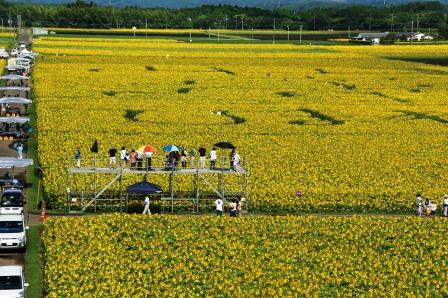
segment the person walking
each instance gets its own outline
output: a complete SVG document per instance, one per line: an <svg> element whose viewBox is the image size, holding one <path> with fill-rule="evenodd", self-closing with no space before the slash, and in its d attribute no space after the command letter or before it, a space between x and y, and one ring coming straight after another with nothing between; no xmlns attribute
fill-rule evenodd
<svg viewBox="0 0 448 298"><path fill-rule="evenodd" d="M198 150L200 157L199 161L200 163L200 167L203 168L205 167L206 155L206 149L203 147L199 148Z"/></svg>
<svg viewBox="0 0 448 298"><path fill-rule="evenodd" d="M215 201L216 211L217 216L222 216L223 210L223 200L222 202L221 198L219 198Z"/></svg>
<svg viewBox="0 0 448 298"><path fill-rule="evenodd" d="M144 209L142 214L147 214L151 215L150 206L150 200L148 196L145 196L145 200L144 202L145 204Z"/></svg>
<svg viewBox="0 0 448 298"><path fill-rule="evenodd" d="M79 147L77 147L75 151L75 155L76 165L77 168L80 168L81 162L81 152Z"/></svg>
<svg viewBox="0 0 448 298"><path fill-rule="evenodd" d="M230 217L236 217L237 205L236 201L234 198L231 203L229 205L229 211Z"/></svg>
<svg viewBox="0 0 448 298"><path fill-rule="evenodd" d="M445 194L443 202L444 214L445 217L448 217L448 194Z"/></svg>
<svg viewBox="0 0 448 298"><path fill-rule="evenodd" d="M137 169L136 168L137 156L137 154L133 148L129 156L130 165L130 169L133 170Z"/></svg>
<svg viewBox="0 0 448 298"><path fill-rule="evenodd" d="M19 159L23 159L23 145L20 141L17 147L18 160Z"/></svg>
<svg viewBox="0 0 448 298"><path fill-rule="evenodd" d="M115 167L116 162L116 158L117 150L113 145L109 150L108 152L109 154L109 161L110 167Z"/></svg>
<svg viewBox="0 0 448 298"><path fill-rule="evenodd" d="M217 152L215 147L213 147L209 154L210 160L210 169L215 169L217 157Z"/></svg>
<svg viewBox="0 0 448 298"><path fill-rule="evenodd" d="M192 148L189 153L190 160L190 164L191 168L195 168L195 150Z"/></svg>
<svg viewBox="0 0 448 298"><path fill-rule="evenodd" d="M421 195L420 193L417 193L416 202L417 211L417 215L420 216L423 214L423 204L422 200Z"/></svg>

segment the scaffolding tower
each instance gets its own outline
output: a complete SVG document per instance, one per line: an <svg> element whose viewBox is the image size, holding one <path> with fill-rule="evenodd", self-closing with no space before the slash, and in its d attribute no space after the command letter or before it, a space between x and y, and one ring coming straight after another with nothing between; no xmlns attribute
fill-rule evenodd
<svg viewBox="0 0 448 298"><path fill-rule="evenodd" d="M146 160L141 163L137 163L135 168L131 169L129 163L117 161L116 165L111 165L108 157L94 155L89 159L81 160L78 165L76 159L69 159L67 170L67 208L69 212L74 213L91 211L97 212L98 208L124 211L128 211L130 196L126 193L125 176L137 176L150 181L156 176L165 177L169 187L160 194L153 196L152 201L158 202L161 213L173 212L177 209L193 208L192 211L197 212L207 211L215 206L214 201L220 197L224 202L238 198L244 198L244 211L247 212L249 208L249 195L248 191L249 173L248 161L242 159L238 165L233 166L228 157L222 157L217 160L215 166L204 165L198 160L184 164L176 161L169 165L166 160L156 160L152 158L150 162ZM177 185L180 176L192 177L189 191L177 189ZM143 201L141 195L138 200Z"/></svg>

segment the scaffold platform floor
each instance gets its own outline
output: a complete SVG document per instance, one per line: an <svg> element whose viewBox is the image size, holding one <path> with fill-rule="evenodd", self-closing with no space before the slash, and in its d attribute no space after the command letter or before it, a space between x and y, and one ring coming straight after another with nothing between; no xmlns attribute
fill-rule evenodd
<svg viewBox="0 0 448 298"><path fill-rule="evenodd" d="M246 169L242 168L238 171L228 168L213 168L215 169L207 168L178 168L173 170L168 168L153 168L147 171L145 170L135 170L128 168L114 168L106 167L94 168L82 167L78 168L76 167L68 168L69 173L76 174L121 174L119 173L128 174L170 174L174 172L176 174L199 174L219 174L247 174Z"/></svg>

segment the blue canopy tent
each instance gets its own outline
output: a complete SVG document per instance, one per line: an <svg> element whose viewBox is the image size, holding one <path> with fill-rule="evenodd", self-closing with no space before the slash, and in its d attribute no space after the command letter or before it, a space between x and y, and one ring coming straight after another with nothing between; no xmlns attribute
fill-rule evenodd
<svg viewBox="0 0 448 298"><path fill-rule="evenodd" d="M138 183L131 185L126 188L126 191L129 195L129 193L136 194L160 194L164 191L162 189L159 185L147 182L148 181L143 181Z"/></svg>
<svg viewBox="0 0 448 298"><path fill-rule="evenodd" d="M131 185L126 188L126 203L127 209L129 206L129 195L134 196L140 196L139 201L141 198L141 196L146 195L160 195L160 200L162 197L163 191L161 187L159 185L147 182L145 176L145 178L142 182L136 183Z"/></svg>

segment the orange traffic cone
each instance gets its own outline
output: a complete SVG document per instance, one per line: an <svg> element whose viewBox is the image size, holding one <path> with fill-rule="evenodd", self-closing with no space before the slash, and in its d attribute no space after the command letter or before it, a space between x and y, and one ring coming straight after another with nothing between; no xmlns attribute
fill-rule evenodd
<svg viewBox="0 0 448 298"><path fill-rule="evenodd" d="M40 220L43 221L46 219L46 213L45 208L43 208L40 215Z"/></svg>

